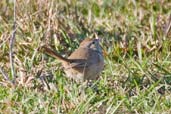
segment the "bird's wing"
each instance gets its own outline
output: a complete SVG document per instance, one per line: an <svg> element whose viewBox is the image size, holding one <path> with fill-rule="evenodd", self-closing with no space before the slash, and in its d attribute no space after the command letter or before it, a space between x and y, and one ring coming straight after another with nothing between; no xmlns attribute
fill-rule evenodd
<svg viewBox="0 0 171 114"><path fill-rule="evenodd" d="M70 59L71 61L70 60L70 65L66 68L64 69L75 68L87 68L89 64L88 64L87 60L83 59Z"/></svg>

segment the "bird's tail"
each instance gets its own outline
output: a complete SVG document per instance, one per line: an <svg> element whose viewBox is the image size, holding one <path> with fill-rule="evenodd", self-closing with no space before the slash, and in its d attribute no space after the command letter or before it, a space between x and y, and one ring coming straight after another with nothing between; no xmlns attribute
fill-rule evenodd
<svg viewBox="0 0 171 114"><path fill-rule="evenodd" d="M70 60L68 59L63 57L59 54L53 50L49 48L46 46L42 46L41 49L43 52L55 58L60 60L62 62L70 62Z"/></svg>

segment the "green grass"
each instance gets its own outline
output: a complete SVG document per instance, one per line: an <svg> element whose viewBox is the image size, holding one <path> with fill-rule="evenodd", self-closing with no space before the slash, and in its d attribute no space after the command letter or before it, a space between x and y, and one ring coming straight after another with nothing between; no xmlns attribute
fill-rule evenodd
<svg viewBox="0 0 171 114"><path fill-rule="evenodd" d="M171 2L168 0L146 0L142 1L128 0L89 0L85 1L69 0L53 0L49 1L41 0L17 0L16 9L16 21L17 25L16 34L16 38L14 48L14 61L15 71L17 75L17 86L12 88L11 84L4 80L1 73L0 76L0 113L44 113L52 114L56 113L73 114L135 114L171 114L171 44L171 30L168 26L171 13ZM105 60L105 67L99 79L94 83L97 87L93 89L89 87L85 88L85 94L82 94L82 84L78 84L66 78L58 61L38 51L41 44L49 44L60 53L67 56L78 47L79 42L96 32L102 40L101 44L103 48ZM12 33L13 19L13 4L12 0L0 0L0 65L11 78L11 74L9 62L9 41ZM41 81L40 77L46 77L51 89L49 90Z"/></svg>

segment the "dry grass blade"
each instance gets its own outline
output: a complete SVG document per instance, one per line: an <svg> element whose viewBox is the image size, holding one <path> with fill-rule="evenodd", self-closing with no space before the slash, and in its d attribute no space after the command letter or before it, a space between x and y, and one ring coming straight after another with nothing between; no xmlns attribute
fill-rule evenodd
<svg viewBox="0 0 171 114"><path fill-rule="evenodd" d="M10 61L11 71L13 79L14 85L16 81L16 76L14 66L13 52L13 48L15 40L16 28L16 5L15 7L16 3L16 0L14 0L14 16L13 29L12 35L10 39L10 46L9 55Z"/></svg>
<svg viewBox="0 0 171 114"><path fill-rule="evenodd" d="M165 38L167 36L171 28L171 13L168 20L168 21L164 30Z"/></svg>
<svg viewBox="0 0 171 114"><path fill-rule="evenodd" d="M5 80L11 82L9 83L13 84L8 75L8 73L7 75L4 71L0 66L0 71Z"/></svg>

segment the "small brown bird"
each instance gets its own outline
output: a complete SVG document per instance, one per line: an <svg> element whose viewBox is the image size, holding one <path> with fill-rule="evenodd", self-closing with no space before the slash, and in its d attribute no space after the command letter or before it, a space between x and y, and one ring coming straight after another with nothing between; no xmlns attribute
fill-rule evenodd
<svg viewBox="0 0 171 114"><path fill-rule="evenodd" d="M60 55L51 49L45 46L42 46L43 51L49 55L53 56L53 57L58 59L62 64L64 68L64 72L65 72L67 77L71 78L78 82L81 82L87 80L96 80L98 77L101 71L103 70L104 66L104 60L101 47L99 43L99 38L93 39L86 38L86 39L82 41L77 49L67 58L65 58Z"/></svg>

